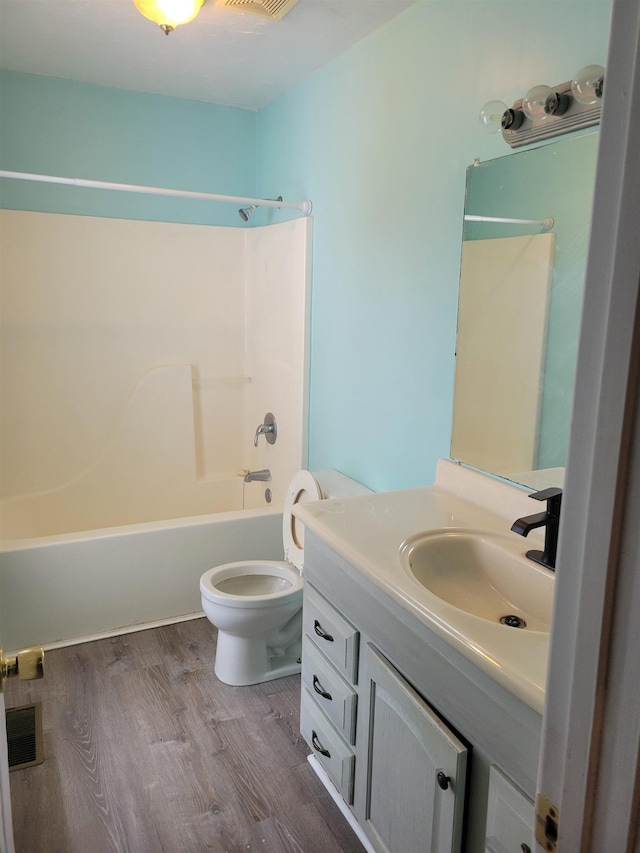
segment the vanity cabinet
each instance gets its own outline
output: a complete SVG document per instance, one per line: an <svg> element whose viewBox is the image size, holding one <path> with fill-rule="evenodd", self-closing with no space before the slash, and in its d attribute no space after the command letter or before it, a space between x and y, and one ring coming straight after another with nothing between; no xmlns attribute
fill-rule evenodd
<svg viewBox="0 0 640 853"><path fill-rule="evenodd" d="M542 717L486 676L333 551L319 537L306 530L303 625L301 730L315 757L342 800L344 812L356 821L374 851L385 853L523 853L532 842L533 807Z"/></svg>
<svg viewBox="0 0 640 853"><path fill-rule="evenodd" d="M464 804L467 748L370 642L360 649L360 632L310 585L304 588L301 730L315 757L354 814L375 849L384 853L406 853L413 850L455 853L460 850Z"/></svg>

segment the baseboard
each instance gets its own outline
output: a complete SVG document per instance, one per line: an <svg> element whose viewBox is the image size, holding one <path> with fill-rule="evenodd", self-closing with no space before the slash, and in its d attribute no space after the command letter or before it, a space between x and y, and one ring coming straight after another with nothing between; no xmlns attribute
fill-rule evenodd
<svg viewBox="0 0 640 853"><path fill-rule="evenodd" d="M68 647L94 641L164 626L205 617L204 611L196 612L154 621L119 627L106 631L44 644L45 651ZM6 656L16 655L18 650L5 652Z"/></svg>

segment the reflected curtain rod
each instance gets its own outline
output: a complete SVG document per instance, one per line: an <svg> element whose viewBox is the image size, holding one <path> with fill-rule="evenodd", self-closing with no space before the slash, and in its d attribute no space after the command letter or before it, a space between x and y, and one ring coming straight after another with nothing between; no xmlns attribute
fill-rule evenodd
<svg viewBox="0 0 640 853"><path fill-rule="evenodd" d="M541 225L543 230L547 231L554 227L554 219L550 217L540 220L496 217L464 214L464 221L489 222L511 224L536 225Z"/></svg>
<svg viewBox="0 0 640 853"><path fill-rule="evenodd" d="M4 178L75 186L79 187L110 190L173 197L256 205L261 206L295 209L307 216L312 212L312 203L309 199L298 203L279 201L271 199L263 199L225 195L183 190L89 180L77 178L70 178L0 170L0 178Z"/></svg>

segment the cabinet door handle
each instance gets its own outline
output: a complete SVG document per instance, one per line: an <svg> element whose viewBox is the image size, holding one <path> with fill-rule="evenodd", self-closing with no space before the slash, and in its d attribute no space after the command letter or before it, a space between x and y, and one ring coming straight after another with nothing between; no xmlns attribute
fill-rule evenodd
<svg viewBox="0 0 640 853"><path fill-rule="evenodd" d="M334 642L334 637L326 632L325 632L321 625L316 618L314 621L314 630L317 635L323 639L329 642Z"/></svg>
<svg viewBox="0 0 640 853"><path fill-rule="evenodd" d="M332 695L322 688L317 675L313 674L313 687L315 692L325 699L332 701Z"/></svg>
<svg viewBox="0 0 640 853"><path fill-rule="evenodd" d="M442 771L439 771L436 778L439 786L442 790L448 790L451 779Z"/></svg>
<svg viewBox="0 0 640 853"><path fill-rule="evenodd" d="M521 849L522 853L531 853L531 849L529 845L527 843L523 842L521 845Z"/></svg>
<svg viewBox="0 0 640 853"><path fill-rule="evenodd" d="M324 756L330 758L331 756L330 752L323 747L319 741L315 729L312 732L312 744L315 750Z"/></svg>

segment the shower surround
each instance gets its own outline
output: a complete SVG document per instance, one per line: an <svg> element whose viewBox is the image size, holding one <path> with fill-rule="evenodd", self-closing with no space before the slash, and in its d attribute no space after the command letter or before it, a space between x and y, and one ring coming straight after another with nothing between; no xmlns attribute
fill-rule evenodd
<svg viewBox="0 0 640 853"><path fill-rule="evenodd" d="M255 556L281 558L278 515L291 475L306 463L311 218L254 228L202 226L3 210L0 214L2 296L1 361L1 569L3 634L14 621L17 642L56 642L199 612L196 574L218 562ZM151 606L143 605L142 591L157 578L157 544L177 526L180 546L163 570L166 581L153 593ZM253 444L255 430L269 410L278 418L278 442ZM47 590L30 628L17 630L36 589ZM270 468L272 482L243 484L244 470ZM192 561L189 530L197 540L207 530L208 546ZM113 557L120 566L109 578L108 563ZM273 493L273 504L265 504L265 485ZM75 588L65 607L63 588ZM42 619L49 604L56 618Z"/></svg>
<svg viewBox="0 0 640 853"><path fill-rule="evenodd" d="M291 475L306 459L310 218L258 228L213 227L16 211L0 212L2 294L1 438L2 539L19 539L243 508L243 469L272 468L271 492L281 501ZM267 411L275 412L281 437L274 447L262 442L254 449L253 434ZM263 494L247 499L254 505L264 502Z"/></svg>

